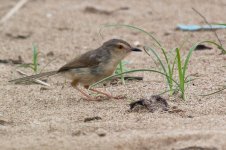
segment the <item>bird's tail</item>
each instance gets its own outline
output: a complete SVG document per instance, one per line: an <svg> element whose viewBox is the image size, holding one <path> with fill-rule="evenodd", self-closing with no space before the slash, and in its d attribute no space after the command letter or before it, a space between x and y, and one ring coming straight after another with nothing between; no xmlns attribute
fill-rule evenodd
<svg viewBox="0 0 226 150"><path fill-rule="evenodd" d="M51 72L46 72L38 74L33 75L20 78L11 80L8 82L16 82L14 83L18 82L16 83L20 82L24 82L29 81L40 78L44 77L48 77L54 75L58 73L58 71L49 71Z"/></svg>

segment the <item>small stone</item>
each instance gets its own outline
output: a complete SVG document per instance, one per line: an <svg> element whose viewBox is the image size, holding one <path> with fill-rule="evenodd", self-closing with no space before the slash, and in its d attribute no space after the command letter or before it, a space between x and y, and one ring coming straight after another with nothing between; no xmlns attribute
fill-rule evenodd
<svg viewBox="0 0 226 150"><path fill-rule="evenodd" d="M49 57L53 57L54 55L55 54L51 51L47 53L48 58Z"/></svg>
<svg viewBox="0 0 226 150"><path fill-rule="evenodd" d="M106 131L103 129L98 129L97 131L96 129L96 134L101 137L107 136L106 135Z"/></svg>
<svg viewBox="0 0 226 150"><path fill-rule="evenodd" d="M134 46L138 47L142 46L141 45L139 41L135 41L134 44Z"/></svg>
<svg viewBox="0 0 226 150"><path fill-rule="evenodd" d="M80 130L74 132L73 131L71 135L73 136L77 136L86 135L86 133L85 133Z"/></svg>
<svg viewBox="0 0 226 150"><path fill-rule="evenodd" d="M41 91L47 90L49 89L45 87L41 87L40 90Z"/></svg>
<svg viewBox="0 0 226 150"><path fill-rule="evenodd" d="M98 116L93 116L95 117L89 117L84 119L84 122L88 122L96 120L102 120L102 118Z"/></svg>
<svg viewBox="0 0 226 150"><path fill-rule="evenodd" d="M12 122L7 119L3 117L0 117L0 125L7 125L11 123Z"/></svg>
<svg viewBox="0 0 226 150"><path fill-rule="evenodd" d="M189 115L186 117L190 118L194 118L194 116Z"/></svg>
<svg viewBox="0 0 226 150"><path fill-rule="evenodd" d="M165 31L164 36L167 36L171 34L170 32L166 32Z"/></svg>
<svg viewBox="0 0 226 150"><path fill-rule="evenodd" d="M51 18L53 16L52 13L47 13L46 16L47 18Z"/></svg>

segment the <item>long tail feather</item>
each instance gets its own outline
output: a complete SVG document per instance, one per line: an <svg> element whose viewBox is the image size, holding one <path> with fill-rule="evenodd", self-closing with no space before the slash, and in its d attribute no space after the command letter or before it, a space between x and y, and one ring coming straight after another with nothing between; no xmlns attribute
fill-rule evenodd
<svg viewBox="0 0 226 150"><path fill-rule="evenodd" d="M48 77L54 75L58 73L58 71L49 71L51 72L46 72L34 75L24 77L16 79L11 80L8 82L22 82L29 81L35 79L44 77Z"/></svg>

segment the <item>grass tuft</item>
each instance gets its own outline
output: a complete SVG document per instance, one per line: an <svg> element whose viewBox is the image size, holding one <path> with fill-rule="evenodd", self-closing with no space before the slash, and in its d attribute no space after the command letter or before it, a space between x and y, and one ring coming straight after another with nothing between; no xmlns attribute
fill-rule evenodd
<svg viewBox="0 0 226 150"><path fill-rule="evenodd" d="M39 67L38 60L38 55L39 55L37 46L34 44L32 44L32 63L24 64L20 65L20 67L28 68L32 69L35 74L39 73L38 72L38 65Z"/></svg>
<svg viewBox="0 0 226 150"><path fill-rule="evenodd" d="M192 79L188 80L188 76L186 75L189 63L191 57L193 52L199 44L203 43L207 43L212 44L216 46L221 50L222 50L222 53L226 53L226 52L223 47L215 42L211 41L205 41L199 42L193 45L190 49L188 53L184 62L181 58L180 49L181 48L175 48L175 55L174 53L172 58L169 57L166 50L156 38L150 33L140 28L130 25L125 25L117 24L115 25L106 25L102 26L105 28L108 27L124 27L135 30L139 32L143 33L148 36L154 41L157 48L153 48L148 46L144 46L144 49L149 56L154 55L155 61L157 61L160 65L160 70L154 69L139 69L127 71L123 72L123 68L121 62L119 66L120 70L120 72L119 73L108 77L93 84L91 87L95 86L105 81L117 76L121 76L122 81L123 79L123 75L127 73L140 72L146 71L160 74L164 76L167 82L167 85L169 89L162 93L168 92L169 91L171 95L174 93L179 91L181 93L181 97L185 100L185 88L186 84L195 79ZM159 50L163 56L163 59L160 57ZM178 70L176 76L175 73L174 69ZM101 31L103 28L101 28L99 32L101 36ZM176 66L177 68L174 67Z"/></svg>
<svg viewBox="0 0 226 150"><path fill-rule="evenodd" d="M33 61L32 66L33 70L37 75L38 71L38 49L36 45L34 43L32 46L33 55L33 59L32 63Z"/></svg>
<svg viewBox="0 0 226 150"><path fill-rule="evenodd" d="M120 73L122 73L127 70L125 64L127 64L123 61L120 61L120 62L115 71L116 76L118 74L120 74L122 75L120 75L121 81L124 86L125 83L124 74L122 74Z"/></svg>

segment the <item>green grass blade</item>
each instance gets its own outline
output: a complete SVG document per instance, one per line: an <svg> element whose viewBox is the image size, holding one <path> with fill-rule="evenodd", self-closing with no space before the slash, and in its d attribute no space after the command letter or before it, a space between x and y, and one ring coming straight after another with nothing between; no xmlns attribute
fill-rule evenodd
<svg viewBox="0 0 226 150"><path fill-rule="evenodd" d="M180 52L179 48L176 48L177 63L178 67L179 80L180 88L182 94L182 98L185 99L185 98L184 91L185 93L184 88L184 78L183 69L186 69L184 68L182 69L181 59Z"/></svg>
<svg viewBox="0 0 226 150"><path fill-rule="evenodd" d="M169 66L170 73L169 71L169 74L170 78L173 78L175 65L176 63L177 57L175 54L172 66L173 67ZM174 90L173 89L173 84L172 80L169 81L171 81L170 85L171 83L170 87L171 85L171 93L170 94L172 95Z"/></svg>
<svg viewBox="0 0 226 150"><path fill-rule="evenodd" d="M34 43L32 47L33 53L33 68L35 73L37 73L38 69L38 50L36 45Z"/></svg>
<svg viewBox="0 0 226 150"><path fill-rule="evenodd" d="M150 47L147 47L147 49L153 53L157 60L160 64L160 65L163 70L163 71L167 76L166 77L168 85L171 91L172 89L172 84L173 86L172 82L173 83L171 79L172 79L172 73L170 67L170 63L169 65L168 58L167 61L168 63L167 63L169 71L168 73L161 59L160 58L160 57L156 51ZM166 58L168 57L166 55L165 50L162 51L165 53L165 54L164 54Z"/></svg>
<svg viewBox="0 0 226 150"><path fill-rule="evenodd" d="M160 60L160 56L159 56L157 52L156 54L156 51L150 47L145 47L146 50L146 48L153 53L157 60L160 64L160 65L162 68L165 74L167 74L167 72L165 67L161 59Z"/></svg>
<svg viewBox="0 0 226 150"><path fill-rule="evenodd" d="M209 43L214 45L218 47L218 49L222 50L221 51L221 54L226 54L226 50L220 45L215 42L211 41L204 41L200 43Z"/></svg>
<svg viewBox="0 0 226 150"><path fill-rule="evenodd" d="M186 55L186 59L184 63L183 70L183 75L185 76L188 66L189 62L193 52L198 45L202 43L203 42L199 42L197 43L191 47L187 56Z"/></svg>
<svg viewBox="0 0 226 150"><path fill-rule="evenodd" d="M122 61L121 60L119 64L120 68L120 73L124 72ZM125 74L122 74L120 75L123 86L125 84L124 75Z"/></svg>
<svg viewBox="0 0 226 150"><path fill-rule="evenodd" d="M219 25L226 26L226 24L222 23L217 23L214 25Z"/></svg>
<svg viewBox="0 0 226 150"><path fill-rule="evenodd" d="M173 63L171 69L172 76L174 74L175 64L176 64L177 56L175 54Z"/></svg>
<svg viewBox="0 0 226 150"><path fill-rule="evenodd" d="M199 44L204 43L208 43L212 44L216 46L220 49L222 50L223 53L226 53L226 51L223 49L220 48L224 48L222 47L218 44L212 41L201 41L203 42L199 42L192 46L190 49L185 61L183 68L183 75L185 76L189 61L190 61L190 58L193 52Z"/></svg>
<svg viewBox="0 0 226 150"><path fill-rule="evenodd" d="M226 51L223 49L221 49L222 47L218 44L212 41L201 41L203 42L199 42L192 46L192 49L191 47L185 61L183 69L184 67L185 69L183 71L184 76L185 75L189 61L192 54L192 53L199 44L204 43L208 43L212 44L216 46L222 50L223 53L226 53Z"/></svg>
<svg viewBox="0 0 226 150"><path fill-rule="evenodd" d="M95 86L103 82L113 78L121 75L122 74L130 73L139 72L144 72L144 71L148 72L152 72L157 73L163 75L167 77L170 77L168 75L156 70L152 69L134 69L136 70L132 70L128 71L115 75L110 76L103 79L91 85L90 88ZM179 88L179 84L173 79L170 79L176 84Z"/></svg>
<svg viewBox="0 0 226 150"><path fill-rule="evenodd" d="M148 51L147 51L146 47L147 47L149 46L144 46L143 48L145 52L146 52L149 57L150 55L150 57L154 63L157 68L158 66L158 64L156 59L152 57L154 56ZM155 55L155 57L156 57L156 56Z"/></svg>
<svg viewBox="0 0 226 150"><path fill-rule="evenodd" d="M161 49L166 61L168 69L168 73L166 74L170 77L167 79L171 94L173 93L173 84L172 80L169 79L173 78L173 72L171 71L171 67L168 57L166 53L166 50L163 48L161 48Z"/></svg>

